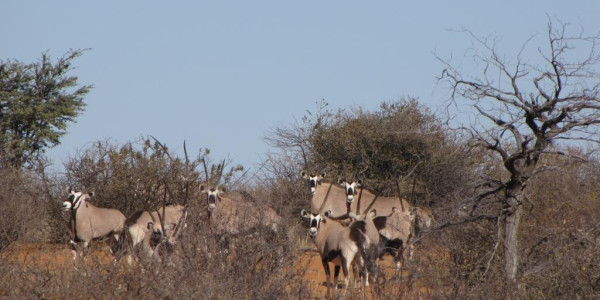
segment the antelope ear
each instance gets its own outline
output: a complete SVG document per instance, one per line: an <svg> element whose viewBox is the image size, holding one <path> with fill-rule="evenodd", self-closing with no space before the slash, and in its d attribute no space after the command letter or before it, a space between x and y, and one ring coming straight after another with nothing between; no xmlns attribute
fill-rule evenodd
<svg viewBox="0 0 600 300"><path fill-rule="evenodd" d="M147 223L147 229L152 229L153 225L153 222L151 221Z"/></svg>
<svg viewBox="0 0 600 300"><path fill-rule="evenodd" d="M227 192L226 188L224 187L223 187L219 189L223 192Z"/></svg>
<svg viewBox="0 0 600 300"><path fill-rule="evenodd" d="M340 186L341 185L345 182L345 179L339 178L338 178L337 182Z"/></svg>
<svg viewBox="0 0 600 300"><path fill-rule="evenodd" d="M397 207L394 206L392 209L392 213L394 213L398 211Z"/></svg>
<svg viewBox="0 0 600 300"><path fill-rule="evenodd" d="M96 194L94 192L90 192L89 195L91 197L92 197Z"/></svg>
<svg viewBox="0 0 600 300"><path fill-rule="evenodd" d="M200 187L200 191L203 192L205 192L206 189L204 185L201 185Z"/></svg>
<svg viewBox="0 0 600 300"><path fill-rule="evenodd" d="M373 218L377 216L376 210L374 209L370 211L367 215L368 218Z"/></svg>
<svg viewBox="0 0 600 300"><path fill-rule="evenodd" d="M308 212L306 210L302 209L301 212L301 216L304 218L310 218L310 216Z"/></svg>
<svg viewBox="0 0 600 300"><path fill-rule="evenodd" d="M72 187L69 187L68 189L68 193L71 194L75 192Z"/></svg>
<svg viewBox="0 0 600 300"><path fill-rule="evenodd" d="M319 177L319 180L326 177L326 172L322 172Z"/></svg>
<svg viewBox="0 0 600 300"><path fill-rule="evenodd" d="M327 210L324 214L325 217L329 218L333 218L333 214L331 210Z"/></svg>
<svg viewBox="0 0 600 300"><path fill-rule="evenodd" d="M363 184L363 180L362 179L358 179L357 181L357 185L360 186Z"/></svg>
<svg viewBox="0 0 600 300"><path fill-rule="evenodd" d="M307 179L308 179L308 176L306 171L302 170L300 174L302 178Z"/></svg>

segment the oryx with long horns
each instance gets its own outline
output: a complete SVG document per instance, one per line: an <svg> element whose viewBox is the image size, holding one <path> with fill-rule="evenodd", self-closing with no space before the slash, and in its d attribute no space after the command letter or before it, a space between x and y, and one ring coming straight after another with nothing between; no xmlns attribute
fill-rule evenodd
<svg viewBox="0 0 600 300"><path fill-rule="evenodd" d="M336 267L334 276L336 280L339 273L339 266L341 266L344 274L344 296L349 284L349 269L352 264L356 264L362 276L362 287L363 299L365 292L365 288L368 284L366 265L366 261L372 259L369 255L367 250L370 246L371 241L366 233L367 230L365 221L354 221L348 227L338 221L328 218L330 211L323 215L320 213L312 213L302 210L301 216L309 220L310 224L309 233L319 253L326 277L327 293L327 299L329 299L332 282L329 262L333 262ZM337 283L334 288L337 290Z"/></svg>
<svg viewBox="0 0 600 300"><path fill-rule="evenodd" d="M378 228L375 223L376 211L373 210L368 213L361 215L357 215L352 212L338 216L334 216L331 211L327 211L326 215L333 220L337 220L348 226L353 222L360 221L365 222L364 233L369 239L369 244L365 251L366 257L363 256L365 263L365 271L363 275L366 277L366 286L369 282L369 276L372 275L372 279L376 280L378 275L382 275L377 263L377 258L380 258L385 252L385 247L384 240L381 235Z"/></svg>
<svg viewBox="0 0 600 300"><path fill-rule="evenodd" d="M68 199L63 202L63 210L70 212L69 229L72 235L70 242L73 247L74 257L77 253L76 246L77 241L82 241L84 244L84 254L86 253L89 243L94 239L113 235L115 242L119 240L120 234L124 227L125 217L119 210L112 208L105 208L97 207L88 201L94 194L93 192L87 193L76 191L70 188Z"/></svg>
<svg viewBox="0 0 600 300"><path fill-rule="evenodd" d="M155 247L151 241L152 236L157 237L157 234L171 244L174 244L177 239L186 225L185 221L187 212L184 206L180 205L167 205L154 211L137 211L125 220L125 229L121 235L121 244L125 237L126 231L131 238L131 247L134 249L141 248L143 253L152 258L155 251Z"/></svg>
<svg viewBox="0 0 600 300"><path fill-rule="evenodd" d="M378 214L385 215L392 213L392 208L398 206L408 211L411 206L405 199L397 197L385 197L377 195L366 189L362 189L362 180L352 181L348 181L344 179L338 180L338 184L331 183L323 181L327 173L323 172L318 175L309 174L302 170L301 176L308 181L311 194L311 211L326 211L331 210L334 215L338 216L353 212L358 215L362 215L371 210L376 210Z"/></svg>
<svg viewBox="0 0 600 300"><path fill-rule="evenodd" d="M276 233L281 222L281 218L276 211L267 205L245 200L245 196L238 192L229 193L219 184L225 164L225 160L217 167L218 178L211 183L205 161L204 166L207 180L207 184L211 184L214 186L210 186L201 185L200 192L205 194L208 211L208 219L211 226L211 230L216 233L237 234L243 233L258 226L263 226L271 229Z"/></svg>
<svg viewBox="0 0 600 300"><path fill-rule="evenodd" d="M379 216L378 226L387 253L392 255L396 263L396 272L398 274L404 248L410 247L412 243L410 239L414 236L415 222L419 222L421 229L429 227L433 217L429 209L411 206L409 202L400 197L384 197L362 188L362 180L353 181L339 180L337 184L322 182L327 173L323 172L318 175L308 174L303 170L300 175L308 181L309 188L312 196L311 201L311 210L316 211L331 211L333 215L338 216L346 215L353 212L359 215L365 215L369 212L376 211Z"/></svg>

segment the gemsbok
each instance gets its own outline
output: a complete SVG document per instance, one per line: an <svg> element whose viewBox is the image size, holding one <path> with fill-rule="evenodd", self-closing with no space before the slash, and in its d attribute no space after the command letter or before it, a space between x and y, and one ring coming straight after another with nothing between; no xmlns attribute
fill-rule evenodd
<svg viewBox="0 0 600 300"><path fill-rule="evenodd" d="M105 237L112 234L117 243L119 240L120 234L123 229L126 217L119 210L112 208L99 208L87 201L95 194L92 192L86 193L69 189L69 198L63 202L63 210L70 212L69 229L72 235L70 242L73 248L74 259L77 255L76 246L77 241L83 241L84 255L86 254L89 243L94 239Z"/></svg>
<svg viewBox="0 0 600 300"><path fill-rule="evenodd" d="M366 189L361 188L362 181L354 181L338 180L338 185L323 182L326 172L316 175L309 175L303 170L300 175L308 181L311 194L311 210L316 211L331 211L336 216L346 215L351 211L361 216L373 210L380 216L388 217L390 223L382 234L386 252L393 256L396 263L396 273L399 273L404 248L408 248L408 257L412 258L413 237L418 234L421 229L429 228L433 219L433 214L428 208L411 206L406 200L398 197L388 197L378 196ZM381 227L383 217L379 217L379 223Z"/></svg>
<svg viewBox="0 0 600 300"><path fill-rule="evenodd" d="M356 221L363 221L365 224L365 230L364 234L369 238L369 247L365 250L369 259L365 261L365 270L366 284L368 287L369 281L369 274L373 274L372 279L376 280L378 275L381 273L377 263L377 259L383 256L385 252L385 248L384 239L375 223L376 211L373 210L368 213L361 215L357 215L352 212L339 216L334 216L331 211L327 211L326 215L329 219L342 221L347 225L351 224Z"/></svg>
<svg viewBox="0 0 600 300"><path fill-rule="evenodd" d="M378 196L366 189L361 188L362 181L353 181L339 180L337 185L332 183L322 182L327 173L324 172L318 175L309 175L303 170L300 175L309 182L309 186L312 197L311 200L311 211L326 211L331 210L334 215L339 216L349 213L348 209L358 215L365 214L367 211L376 210L378 214L383 215L392 214L392 207L400 207L407 211L410 209L411 205L404 199L397 197L388 197Z"/></svg>
<svg viewBox="0 0 600 300"><path fill-rule="evenodd" d="M310 220L310 226L309 233L319 253L326 277L327 293L327 299L329 299L331 294L332 279L329 264L331 262L337 266L341 266L344 274L344 297L349 284L349 270L352 263L357 264L359 271L363 274L362 287L363 299L368 280L366 276L366 261L373 258L368 256L367 250L370 245L370 241L366 233L366 225L364 221L355 221L346 226L339 222L317 213L312 213L302 210L301 215L302 217ZM337 281L335 286L334 295L337 288ZM334 278L337 280L337 271Z"/></svg>
<svg viewBox="0 0 600 300"><path fill-rule="evenodd" d="M182 230L186 226L185 221L186 210L184 206L180 205L166 205L163 212L162 206L155 211L137 211L125 220L125 229L121 235L120 243L124 243L125 233L128 233L131 240L131 246L133 250L141 247L143 253L151 257L154 255L154 247L151 242L152 234L156 237L157 233L162 238L164 237L169 243L174 244ZM161 220L164 225L165 233L162 232Z"/></svg>
<svg viewBox="0 0 600 300"><path fill-rule="evenodd" d="M244 198L242 197L236 197L233 192L231 196L226 193L224 189L218 186L213 188L206 188L203 184L199 190L206 195L209 219L211 227L214 233L221 234L242 234L259 226L263 226L269 228L274 232L278 232L278 227L281 222L281 218L276 211L269 206L246 201L234 200L231 198Z"/></svg>

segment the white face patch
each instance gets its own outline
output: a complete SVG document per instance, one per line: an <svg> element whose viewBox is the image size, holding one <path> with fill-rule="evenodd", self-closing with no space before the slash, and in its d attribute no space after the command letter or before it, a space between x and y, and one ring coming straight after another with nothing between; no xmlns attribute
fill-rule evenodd
<svg viewBox="0 0 600 300"><path fill-rule="evenodd" d="M220 193L218 189L210 189L206 191L207 195L208 209L209 211L213 211L216 207L219 197L219 193Z"/></svg>
<svg viewBox="0 0 600 300"><path fill-rule="evenodd" d="M311 176L309 177L309 181L310 191L311 195L314 195L316 192L316 187L320 179L320 176Z"/></svg>
<svg viewBox="0 0 600 300"><path fill-rule="evenodd" d="M347 196L347 201L348 203L352 203L354 200L354 196L356 193L356 186L357 188L359 184L357 182L353 181L351 182L343 181L341 184L345 191Z"/></svg>
<svg viewBox="0 0 600 300"><path fill-rule="evenodd" d="M320 224L322 218L320 214L311 214L310 217L310 225L309 234L310 234L312 238L314 238L318 232L318 231Z"/></svg>
<svg viewBox="0 0 600 300"><path fill-rule="evenodd" d="M81 203L83 193L81 192L70 191L68 200L64 201L63 204L63 208L66 212L67 211L73 208L77 209Z"/></svg>

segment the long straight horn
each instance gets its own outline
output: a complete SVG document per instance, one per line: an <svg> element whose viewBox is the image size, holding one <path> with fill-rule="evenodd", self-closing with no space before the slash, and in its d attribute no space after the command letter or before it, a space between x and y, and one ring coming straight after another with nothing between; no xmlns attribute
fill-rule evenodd
<svg viewBox="0 0 600 300"><path fill-rule="evenodd" d="M162 232L163 234L163 238L166 234L165 226L166 206L167 192L169 192L168 186L165 183L165 190L163 196L162 214L159 212L158 214Z"/></svg>
<svg viewBox="0 0 600 300"><path fill-rule="evenodd" d="M219 170L218 168L219 174L219 176L218 174L216 185L220 185L220 184L222 177L223 172L224 168L225 160L224 158L222 162L219 166Z"/></svg>
<svg viewBox="0 0 600 300"><path fill-rule="evenodd" d="M320 207L319 206L318 214L321 214L324 208L326 203L327 203L329 194L330 194L331 188L332 188L334 184L332 184L334 183L330 184L324 199Z"/></svg>
<svg viewBox="0 0 600 300"><path fill-rule="evenodd" d="M184 191L184 206L187 207L189 198L189 184L190 186L189 180L191 176L192 172L190 165L189 159L186 146L186 142L184 139L183 146L184 153L185 159L185 164Z"/></svg>
<svg viewBox="0 0 600 300"><path fill-rule="evenodd" d="M149 213L152 221L153 223L154 224L158 224L156 223L157 221L155 215L152 214L153 211L152 210L148 210ZM158 221L160 222L160 218Z"/></svg>
<svg viewBox="0 0 600 300"><path fill-rule="evenodd" d="M311 173L311 171L309 167L307 158L306 153L304 149L304 146L303 148L301 144L300 147L301 151L305 166L306 173L310 175Z"/></svg>
<svg viewBox="0 0 600 300"><path fill-rule="evenodd" d="M203 165L205 173L205 177L206 185L210 185L209 180L209 176L206 160L205 158L202 158Z"/></svg>
<svg viewBox="0 0 600 300"><path fill-rule="evenodd" d="M156 144L157 142L160 147L161 147L168 158L172 163L173 160L168 151L168 148L156 138L154 136L150 135L151 138L155 140Z"/></svg>

